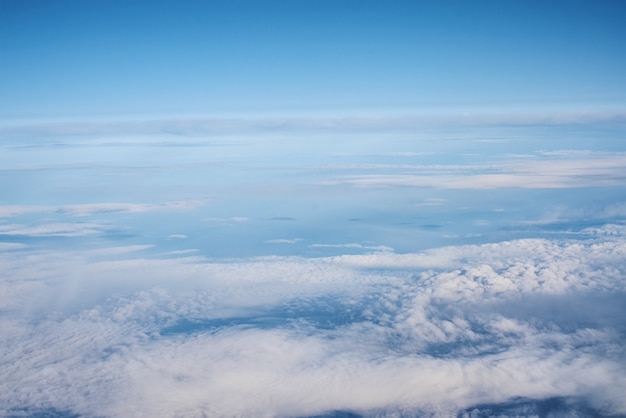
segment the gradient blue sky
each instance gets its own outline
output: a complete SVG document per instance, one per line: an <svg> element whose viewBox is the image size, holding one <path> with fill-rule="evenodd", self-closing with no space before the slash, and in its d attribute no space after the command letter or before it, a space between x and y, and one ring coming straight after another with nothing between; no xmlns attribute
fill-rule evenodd
<svg viewBox="0 0 626 418"><path fill-rule="evenodd" d="M183 1L57 1L1 0L0 5L0 118L6 122L17 119L208 114L256 114L268 112L314 112L411 111L438 108L472 110L512 108L524 110L542 108L597 110L623 108L626 100L626 3L622 1Z"/></svg>

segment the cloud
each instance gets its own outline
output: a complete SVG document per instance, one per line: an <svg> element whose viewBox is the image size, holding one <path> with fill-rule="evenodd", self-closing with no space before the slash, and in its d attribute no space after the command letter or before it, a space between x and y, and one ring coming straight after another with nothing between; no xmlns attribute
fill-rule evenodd
<svg viewBox="0 0 626 418"><path fill-rule="evenodd" d="M483 165L417 166L410 170L405 167L396 167L397 173L387 174L359 174L338 176L321 183L327 185L340 185L345 184L357 187L388 187L392 186L423 187L446 189L477 189L522 188L532 189L543 188L566 188L620 186L626 182L626 153L613 153L609 154L585 152L581 153L550 154L548 158L538 156L533 159L512 159L496 163L492 162Z"/></svg>
<svg viewBox="0 0 626 418"><path fill-rule="evenodd" d="M203 221L211 223L219 224L232 225L246 222L250 221L250 218L241 216L234 216L232 217L218 217L204 218Z"/></svg>
<svg viewBox="0 0 626 418"><path fill-rule="evenodd" d="M187 237L186 235L182 234L173 234L166 237L169 239L186 239Z"/></svg>
<svg viewBox="0 0 626 418"><path fill-rule="evenodd" d="M564 399L573 414L588 410L597 415L626 414L626 364L624 360L626 276L626 238L621 229L608 225L606 234L594 233L577 240L524 239L483 245L440 247L420 253L400 254L389 252L314 258L273 256L217 262L194 256L160 258L139 246L94 250L38 250L26 248L0 251L0 376L0 415L14 416L20 411L67 411L77 415L114 417L135 416L313 416L340 410L366 416L453 416L497 410L518 411L556 399Z"/></svg>
<svg viewBox="0 0 626 418"><path fill-rule="evenodd" d="M196 253L200 250L197 249L187 249L183 250L179 250L169 251L164 254L168 255L185 255L189 254Z"/></svg>
<svg viewBox="0 0 626 418"><path fill-rule="evenodd" d="M111 229L111 225L100 223L93 223L84 222L80 223L47 223L35 226L15 224L8 224L0 225L0 235L11 236L49 237L69 237L92 236L101 234Z"/></svg>
<svg viewBox="0 0 626 418"><path fill-rule="evenodd" d="M318 243L316 244L312 244L308 247L313 248L318 248L325 249L323 248L338 249L358 249L378 251L386 252L393 251L393 248L387 246L381 245L365 245L358 243L333 244L324 244Z"/></svg>
<svg viewBox="0 0 626 418"><path fill-rule="evenodd" d="M28 247L24 244L18 243L4 242L0 242L0 251L7 251L21 249L26 248Z"/></svg>
<svg viewBox="0 0 626 418"><path fill-rule="evenodd" d="M626 202L619 202L621 203L616 203L609 206L600 214L601 217L606 218L626 218Z"/></svg>
<svg viewBox="0 0 626 418"><path fill-rule="evenodd" d="M273 239L265 241L265 243L272 244L294 244L303 240L300 238L296 238L294 239Z"/></svg>
<svg viewBox="0 0 626 418"><path fill-rule="evenodd" d="M416 207L424 207L439 206L443 205L449 201L447 199L439 198L427 198L422 201L422 202L415 204Z"/></svg>
<svg viewBox="0 0 626 418"><path fill-rule="evenodd" d="M153 245L127 245L129 246L106 247L93 250L88 250L84 253L90 256L111 256L120 255L142 251L153 248Z"/></svg>
<svg viewBox="0 0 626 418"><path fill-rule="evenodd" d="M0 205L0 217L13 217L26 214L39 213L54 212L71 216L88 216L101 213L121 212L136 213L141 213L155 211L184 210L192 210L207 204L204 200L191 200L174 201L158 204L117 203L95 203L53 206L51 205Z"/></svg>
<svg viewBox="0 0 626 418"><path fill-rule="evenodd" d="M603 227L594 227L586 228L580 232L584 234L591 235L618 236L622 236L626 235L626 224L610 224L612 225L607 225Z"/></svg>
<svg viewBox="0 0 626 418"><path fill-rule="evenodd" d="M600 123L611 124L623 124L626 120L625 111L552 111L505 113L471 112L427 112L391 115L369 114L337 116L309 115L286 117L273 116L253 117L189 117L154 119L118 120L47 121L7 124L0 125L0 133L12 138L29 137L40 137L63 138L62 143L71 142L72 138L84 136L96 136L104 138L121 135L144 136L154 143L153 135L166 135L178 138L185 137L202 137L206 142L206 136L253 133L257 134L268 133L301 131L322 131L345 132L383 130L404 130L428 126L526 126L579 125Z"/></svg>

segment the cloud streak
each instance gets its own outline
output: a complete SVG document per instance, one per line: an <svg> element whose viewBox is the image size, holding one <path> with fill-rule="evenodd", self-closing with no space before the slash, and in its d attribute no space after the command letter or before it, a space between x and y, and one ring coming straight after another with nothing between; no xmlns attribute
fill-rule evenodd
<svg viewBox="0 0 626 418"><path fill-rule="evenodd" d="M164 134L177 137L253 133L257 134L265 132L321 131L346 132L357 131L413 129L417 127L434 126L524 126L579 125L599 123L620 125L626 123L626 115L622 110L610 111L559 111L496 113L492 112L461 112L426 112L389 115L381 114L370 114L337 116L309 115L286 117L269 116L249 117L189 117L153 119L121 120L47 121L24 123L5 123L0 130L6 137L36 136L64 137L97 136L109 137L113 135L147 135Z"/></svg>
<svg viewBox="0 0 626 418"><path fill-rule="evenodd" d="M0 236L18 236L41 237L79 237L99 235L113 229L111 225L101 223L85 222L79 223L47 223L39 225L5 224L0 225Z"/></svg>
<svg viewBox="0 0 626 418"><path fill-rule="evenodd" d="M0 217L13 217L27 214L40 213L57 213L76 217L93 215L103 213L113 213L117 212L136 213L142 213L155 211L188 210L193 210L206 204L206 200L191 200L174 201L158 204L124 203L93 203L66 205L0 205Z"/></svg>
<svg viewBox="0 0 626 418"><path fill-rule="evenodd" d="M483 189L516 188L536 189L621 186L626 182L626 154L621 153L607 154L584 153L569 155L565 158L555 158L515 159L498 163L489 163L482 165L456 165L418 166L411 168L404 166L395 167L395 173L387 174L360 174L339 176L321 183L327 185L349 185L357 187L388 187L395 186L449 189Z"/></svg>
<svg viewBox="0 0 626 418"><path fill-rule="evenodd" d="M293 239L276 239L266 240L265 243L270 244L294 244L303 240L300 238L295 238Z"/></svg>

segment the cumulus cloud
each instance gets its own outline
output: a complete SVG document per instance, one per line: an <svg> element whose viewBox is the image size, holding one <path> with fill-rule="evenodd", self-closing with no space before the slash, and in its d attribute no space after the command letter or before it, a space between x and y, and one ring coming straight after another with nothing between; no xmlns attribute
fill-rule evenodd
<svg viewBox="0 0 626 418"><path fill-rule="evenodd" d="M533 403L561 399L576 413L576 407L599 415L626 414L626 365L624 361L626 244L624 233L588 234L584 240L516 240L490 244L438 248L415 254L380 253L314 258L276 256L218 262L195 256L161 259L144 253L141 246L119 247L95 251L48 251L7 248L0 253L0 327L0 414L16 415L21 411L64 411L85 416L208 416L279 417L314 416L341 410L364 416L477 416L500 406L508 411L532 410Z"/></svg>

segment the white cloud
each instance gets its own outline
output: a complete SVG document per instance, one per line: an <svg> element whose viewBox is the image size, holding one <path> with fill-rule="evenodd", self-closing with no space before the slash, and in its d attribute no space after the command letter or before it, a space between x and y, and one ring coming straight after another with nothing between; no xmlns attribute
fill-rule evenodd
<svg viewBox="0 0 626 418"><path fill-rule="evenodd" d="M186 235L182 234L173 234L166 237L169 239L186 239L187 237Z"/></svg>
<svg viewBox="0 0 626 418"><path fill-rule="evenodd" d="M24 244L18 243L4 242L0 242L0 251L6 251L26 248L28 247Z"/></svg>
<svg viewBox="0 0 626 418"><path fill-rule="evenodd" d="M626 153L597 153L585 152L581 153L549 154L533 159L512 159L496 163L488 162L483 165L417 166L410 170L405 167L396 167L397 172L390 174L361 174L338 176L321 183L328 185L346 184L358 187L380 187L399 186L426 187L446 189L542 188L563 188L621 186L626 182Z"/></svg>
<svg viewBox="0 0 626 418"><path fill-rule="evenodd" d="M98 235L111 228L109 225L101 223L90 223L84 222L82 223L47 223L39 225L31 226L16 224L10 224L0 225L0 235L15 236L36 236L43 237L47 236L66 237L73 237Z"/></svg>
<svg viewBox="0 0 626 418"><path fill-rule="evenodd" d="M189 254L196 253L200 250L197 249L187 249L183 250L179 250L169 251L163 254L170 255L185 255Z"/></svg>
<svg viewBox="0 0 626 418"><path fill-rule="evenodd" d="M0 217L11 217L30 213L47 212L51 212L56 210L58 208L51 206L44 206L12 205L2 205L0 208Z"/></svg>
<svg viewBox="0 0 626 418"><path fill-rule="evenodd" d="M53 206L49 205L0 205L0 217L11 217L33 213L38 213L55 212L65 214L72 216L87 216L100 213L119 212L140 213L153 211L182 210L190 210L195 209L204 205L207 202L203 200L183 200L181 201L173 201L160 204L115 203L97 203L66 205Z"/></svg>
<svg viewBox="0 0 626 418"><path fill-rule="evenodd" d="M300 238L296 238L294 239L276 239L266 240L265 243L272 244L294 244L303 240Z"/></svg>
<svg viewBox="0 0 626 418"><path fill-rule="evenodd" d="M419 207L441 206L449 201L447 199L437 198L428 198L426 200L425 198L422 202L415 204L417 205L414 206Z"/></svg>
<svg viewBox="0 0 626 418"><path fill-rule="evenodd" d="M130 245L126 246L122 246L101 248L93 250L86 250L84 254L91 256L104 256L102 257L110 256L126 254L136 252L143 251L149 249L153 247L153 245Z"/></svg>
<svg viewBox="0 0 626 418"><path fill-rule="evenodd" d="M387 246L381 245L366 245L358 243L333 244L328 244L316 243L309 246L311 248L317 248L346 249L358 249L384 252L388 252L393 251L393 248Z"/></svg>
<svg viewBox="0 0 626 418"><path fill-rule="evenodd" d="M212 223L221 224L232 225L236 224L250 221L250 218L241 216L233 216L231 217L218 217L204 218L203 221Z"/></svg>
<svg viewBox="0 0 626 418"><path fill-rule="evenodd" d="M384 115L370 114L337 116L309 115L286 117L275 116L253 117L190 117L134 120L84 121L45 121L0 126L0 133L13 137L28 136L62 138L61 143L71 143L73 137L94 136L105 139L122 135L143 138L148 142L154 142L153 135L176 135L177 139L184 137L201 137L205 139L207 135L243 134L252 132L256 134L301 131L323 131L346 132L380 130L405 130L428 126L472 126L577 125L604 122L622 123L626 118L624 111L550 111L509 113L463 112L459 110L450 112L424 112L409 114Z"/></svg>
<svg viewBox="0 0 626 418"><path fill-rule="evenodd" d="M626 369L623 328L626 264L626 241L623 234L594 234L581 241L529 239L482 245L438 248L416 254L379 253L318 258L268 257L212 263L202 257L146 258L141 245L90 251L44 251L27 249L0 252L0 376L0 415L19 408L65 410L81 415L115 417L138 416L304 416L345 409L369 416L452 416L475 405L506 402L514 398L543 399L560 396L582 399L605 414L625 414Z"/></svg>
<svg viewBox="0 0 626 418"><path fill-rule="evenodd" d="M607 225L603 227L594 227L586 228L580 232L583 234L591 235L618 236L626 236L626 224L612 224L611 225Z"/></svg>

